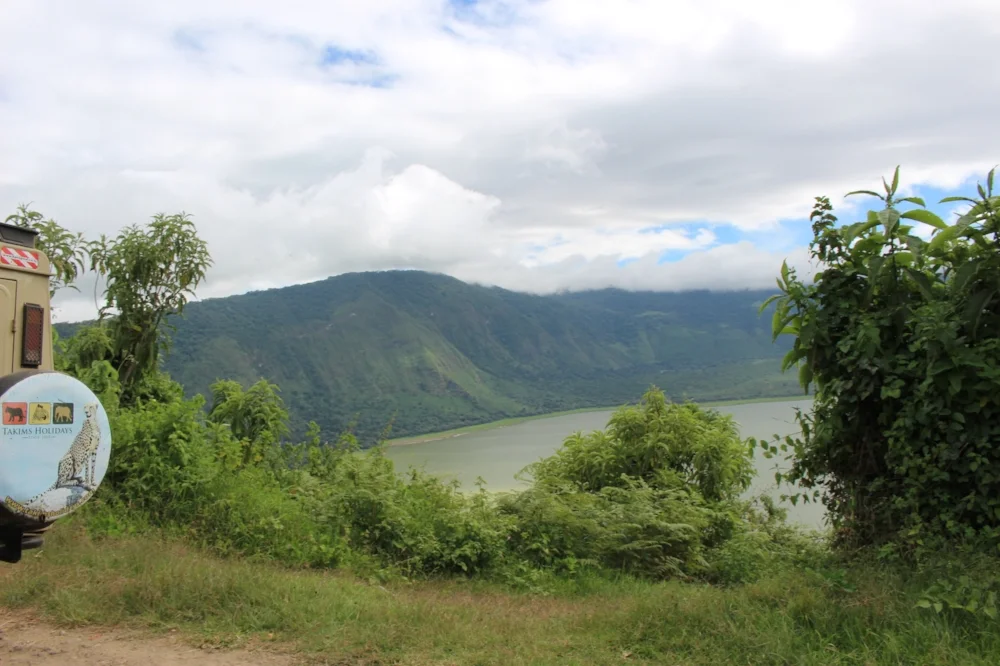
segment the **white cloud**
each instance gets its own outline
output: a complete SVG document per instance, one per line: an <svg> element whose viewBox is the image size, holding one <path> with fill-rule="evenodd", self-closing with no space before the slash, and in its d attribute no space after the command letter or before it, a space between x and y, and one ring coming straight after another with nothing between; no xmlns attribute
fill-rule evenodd
<svg viewBox="0 0 1000 666"><path fill-rule="evenodd" d="M389 0L377 3L235 0L139 4L108 0L83 4L38 0L6 0L0 14L0 213L24 201L87 235L106 234L159 212L190 211L216 259L202 298L305 281L345 271L407 267L443 271L459 278L536 291L609 286L658 289L769 286L782 259L803 263L805 251L772 252L781 242L723 243L708 229L695 236L671 224L695 221L728 222L747 232L785 234L778 221L807 217L814 195L831 195L875 185L899 163L906 183L953 188L997 163L1000 145L994 129L1000 80L990 50L1000 29L1000 4L983 0L933 3L928 0L833 0L823 3L721 0L490 0L452 5L432 0ZM80 293L60 295L61 318L87 316L93 308L92 282L84 281ZM691 251L682 262L658 263L667 249Z"/></svg>

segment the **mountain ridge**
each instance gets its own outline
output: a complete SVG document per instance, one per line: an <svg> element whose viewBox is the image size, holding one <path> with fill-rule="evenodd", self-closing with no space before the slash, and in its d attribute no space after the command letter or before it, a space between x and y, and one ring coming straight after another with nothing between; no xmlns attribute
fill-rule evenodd
<svg viewBox="0 0 1000 666"><path fill-rule="evenodd" d="M538 295L467 283L443 274L406 270L349 273L309 283L193 302L174 321L173 346L163 367L191 393L206 393L210 384L218 378L236 379L245 385L263 377L280 386L299 435L310 418L331 435L356 421L356 432L369 442L394 415L393 435L414 435L510 417L635 401L654 382L676 398L685 393L696 399L729 399L790 395L799 390L793 378L777 372L788 343L771 341L769 316L758 316L757 308L771 290L654 292L607 289ZM60 335L69 335L79 324L57 324Z"/></svg>

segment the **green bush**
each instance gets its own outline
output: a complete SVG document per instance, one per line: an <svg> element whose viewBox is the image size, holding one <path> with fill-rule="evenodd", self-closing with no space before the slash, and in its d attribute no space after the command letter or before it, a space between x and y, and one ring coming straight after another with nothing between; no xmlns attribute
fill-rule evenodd
<svg viewBox="0 0 1000 666"><path fill-rule="evenodd" d="M494 510L490 497L484 493L467 496L458 491L457 485L448 485L433 477L413 470L407 479L400 478L390 460L377 448L362 453L354 452L336 457L321 469L315 469L308 479L300 479L301 492L323 529L343 534L353 548L379 557L409 573L473 573L485 570L502 559L509 523Z"/></svg>
<svg viewBox="0 0 1000 666"><path fill-rule="evenodd" d="M649 389L640 404L616 410L604 431L572 434L554 455L525 469L534 479L530 489L501 497L499 511L517 518L510 546L522 557L539 566L570 573L587 568L603 568L651 578L698 577L733 583L751 580L793 550L791 535L798 530L781 531L785 518L770 507L766 523L737 498L751 482L753 469L749 453L731 418L690 403L668 403L661 390Z"/></svg>
<svg viewBox="0 0 1000 666"><path fill-rule="evenodd" d="M621 408L613 414L605 431L571 435L554 456L529 466L526 471L538 480L560 479L571 483L582 491L593 491L612 486L627 486L634 480L641 480L655 488L683 490L711 502L734 498L748 488L753 476L752 460L732 418L713 410L706 410L693 403L669 403L661 390L651 388L637 406Z"/></svg>
<svg viewBox="0 0 1000 666"><path fill-rule="evenodd" d="M273 386L262 382L245 393L238 385L221 382L215 387L213 408L206 417L202 398L142 402L113 413L115 444L110 470L98 502L89 512L93 531L116 535L137 529L131 523L179 534L220 554L264 558L295 566L326 567L346 563L377 564L405 575L482 574L538 583L534 570L573 575L588 569L624 572L649 578L696 577L730 583L753 579L765 566L760 558L776 558L781 546L773 516L767 530L750 532L745 505L734 498L750 479L748 455L730 420L690 404L671 404L654 388L639 406L623 408L614 414L605 432L571 436L556 454L531 468L537 479L526 491L498 495L460 492L457 486L415 470L401 476L380 447L361 452L351 434L325 444L314 425L304 442L278 444L274 433L281 432L287 416ZM590 458L600 455L604 465L592 466Z"/></svg>
<svg viewBox="0 0 1000 666"><path fill-rule="evenodd" d="M204 400L198 396L190 400L179 400L169 403L152 402L117 411L112 422L114 447L105 483L106 487L131 508L157 516L159 520L186 523L192 520L206 500L208 485L225 470L219 463L219 453L233 443L225 430L207 426L202 409Z"/></svg>
<svg viewBox="0 0 1000 666"><path fill-rule="evenodd" d="M750 501L738 503L733 507L737 514L731 517L729 536L707 552L708 566L706 578L713 582L725 584L750 583L779 572L799 568L822 567L826 565L829 553L824 535L814 532L808 532L786 523L786 510L777 508L771 496L762 495Z"/></svg>
<svg viewBox="0 0 1000 666"><path fill-rule="evenodd" d="M693 575L705 569L702 537L709 524L711 511L682 490L652 488L642 480L628 480L623 485L607 486L595 492L582 492L566 484L538 483L531 489L504 498L500 510L517 518L516 529L512 535L512 546L518 554L541 566L569 572L585 567L600 567L657 578Z"/></svg>
<svg viewBox="0 0 1000 666"><path fill-rule="evenodd" d="M238 472L220 475L206 488L205 499L191 525L191 533L196 541L222 554L246 555L279 561L294 566L324 567L338 565L343 558L347 546L337 533L321 530L308 508L279 486L273 476L263 469L245 469Z"/></svg>
<svg viewBox="0 0 1000 666"><path fill-rule="evenodd" d="M897 198L899 170L883 194L862 192L882 199L884 208L870 211L865 221L839 227L828 199L819 197L813 212L812 255L821 268L812 284L806 284L784 266L774 317L774 335L789 334L796 338L784 365L798 365L803 386L817 386L813 415L799 414L802 438L789 438L783 446L793 454L789 479L823 496L843 544L855 546L907 543L909 548L940 548L953 541L976 542L991 552L1000 542L1000 197L993 195L993 171L979 188L979 200L964 199L969 208L951 225L924 208L924 202L917 197ZM933 232L930 242L915 234L913 224L929 226Z"/></svg>
<svg viewBox="0 0 1000 666"><path fill-rule="evenodd" d="M79 329L72 338L57 341L57 367L80 378L95 390L109 411L115 446L106 480L95 500L77 516L95 536L157 531L184 538L220 554L266 559L297 567L353 566L404 575L484 575L538 590L565 574L615 572L650 578L699 578L729 583L751 580L795 548L773 514L763 522L738 499L750 483L753 470L747 448L731 418L691 403L671 404L657 388L649 390L638 405L617 410L604 431L570 436L556 454L528 469L535 479L528 490L496 496L485 492L467 493L419 471L401 475L379 447L361 452L352 433L343 433L333 442L325 442L312 422L303 442L288 442L289 416L276 386L263 379L248 387L224 379L211 386L209 406L201 395L186 400L182 387L158 368L167 349L166 321L180 311L211 260L186 216L157 217L146 231L130 226L115 240L90 244L91 266L111 277L102 321ZM160 240L173 235L182 241L165 249ZM130 291L132 269L142 278ZM163 266L187 267L182 275Z"/></svg>

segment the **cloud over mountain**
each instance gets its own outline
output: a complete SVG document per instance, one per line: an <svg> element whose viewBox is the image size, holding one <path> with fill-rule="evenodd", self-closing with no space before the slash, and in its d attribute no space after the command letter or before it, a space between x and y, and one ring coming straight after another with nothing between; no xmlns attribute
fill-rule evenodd
<svg viewBox="0 0 1000 666"><path fill-rule="evenodd" d="M811 198L873 185L899 163L911 187L954 187L982 174L998 160L1000 141L995 132L1000 74L991 64L1000 25L1000 4L988 0L791 2L535 0L332 2L294 0L146 3L7 0L0 13L0 212L29 201L67 226L94 235L146 220L155 212L191 212L217 261L201 297L311 280L346 271L407 267L446 272L462 279L536 291L609 286L663 289L770 285L782 258L804 266ZM62 317L86 316L93 309L85 281L79 294L61 294Z"/></svg>

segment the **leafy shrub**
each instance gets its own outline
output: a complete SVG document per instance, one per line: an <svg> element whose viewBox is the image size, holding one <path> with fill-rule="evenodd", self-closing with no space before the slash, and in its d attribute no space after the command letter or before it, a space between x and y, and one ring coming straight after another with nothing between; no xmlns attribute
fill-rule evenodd
<svg viewBox="0 0 1000 666"><path fill-rule="evenodd" d="M739 514L731 520L732 530L726 539L707 551L708 567L706 578L711 581L726 584L750 583L783 570L802 567L809 568L821 568L825 566L828 552L824 536L814 532L808 532L786 523L786 510L777 508L772 498L766 494L749 501L739 503L735 508Z"/></svg>
<svg viewBox="0 0 1000 666"><path fill-rule="evenodd" d="M225 555L238 554L267 558L295 566L325 567L338 565L344 555L347 546L337 533L317 529L318 525L306 506L297 501L278 485L273 476L263 469L244 469L236 473L219 475L205 490L205 503L199 509L190 529L193 539Z"/></svg>
<svg viewBox="0 0 1000 666"><path fill-rule="evenodd" d="M813 415L798 414L803 436L785 441L794 458L788 478L822 496L845 544L862 545L899 541L924 548L939 540L977 541L988 550L1000 542L1000 223L1000 197L994 196L992 170L978 200L964 199L970 208L951 225L926 209L918 197L896 198L899 169L883 194L861 192L881 198L885 206L854 225L837 226L828 199L818 198L813 213L812 257L821 265L814 284L806 285L784 266L779 284L782 290L774 316L774 335L791 334L796 339L784 365L798 365L803 386L817 385ZM914 233L909 222L931 226L934 235L929 242ZM902 203L916 207L900 212Z"/></svg>
<svg viewBox="0 0 1000 666"><path fill-rule="evenodd" d="M335 458L322 469L314 469L312 477L301 479L300 492L325 530L342 532L354 548L380 557L409 573L472 573L482 571L502 559L509 522L495 512L488 494L479 493L469 497L460 493L456 485L447 485L435 477L412 470L408 479L401 479L390 460L377 448L361 453L353 452Z"/></svg>
<svg viewBox="0 0 1000 666"><path fill-rule="evenodd" d="M611 486L628 486L632 480L641 480L655 488L684 490L711 502L734 498L748 488L753 476L752 461L732 419L714 410L706 410L693 403L669 403L661 390L652 387L643 397L639 405L621 408L612 415L606 430L571 435L553 456L528 467L526 471L539 480L565 480L582 491L594 491Z"/></svg>
<svg viewBox="0 0 1000 666"><path fill-rule="evenodd" d="M118 411L112 423L114 445L105 485L130 507L157 516L163 521L188 522L193 518L204 501L209 483L224 470L217 462L217 453L233 442L224 429L207 427L202 409L204 399L198 396L190 400L180 400L169 403L151 402Z"/></svg>
<svg viewBox="0 0 1000 666"><path fill-rule="evenodd" d="M654 387L645 394L640 404L616 410L604 431L571 435L554 455L525 469L535 479L530 489L502 497L499 510L518 519L510 544L519 555L540 566L568 572L599 567L655 578L699 576L726 582L749 581L776 560L787 555L797 529L780 530L785 517L773 508L754 530L749 521L754 515L748 504L737 499L751 482L753 469L749 453L730 417L690 404L668 403L663 393Z"/></svg>
<svg viewBox="0 0 1000 666"><path fill-rule="evenodd" d="M288 432L288 413L278 393L278 387L262 379L245 391L239 383L231 380L220 380L212 386L212 405L208 417L211 422L224 425L240 444L241 453L234 464L241 467L262 462L268 454Z"/></svg>
<svg viewBox="0 0 1000 666"><path fill-rule="evenodd" d="M547 482L538 483L531 489L505 497L501 504L501 511L517 517L517 525L512 537L512 546L518 554L539 565L572 573L581 568L601 567L657 578L684 576L704 570L702 533L709 523L711 511L682 490L652 488L644 480L625 480L622 486L606 486L595 492L582 492L565 483Z"/></svg>
<svg viewBox="0 0 1000 666"><path fill-rule="evenodd" d="M313 422L302 442L288 442L288 414L277 387L263 379L246 388L234 381L221 380L212 385L210 409L201 395L186 400L182 387L159 369L168 341L165 330L170 317L180 312L211 261L187 216L156 216L146 230L129 226L115 240L79 245L90 249L91 267L104 273L109 286L100 323L80 328L73 338L57 341L57 367L80 378L97 392L108 410L115 444L106 481L97 498L75 518L88 520L91 534L120 534L150 529L179 535L221 554L263 558L297 566L327 567L344 564L407 575L484 574L533 590L543 589L555 576L589 570L622 572L648 578L698 577L730 583L753 579L799 545L772 511L761 520L738 496L748 487L753 473L748 451L731 418L693 404L670 404L659 389L650 389L638 405L617 410L604 431L570 436L555 455L529 468L535 481L527 491L495 496L485 492L463 493L456 486L415 470L402 477L379 447L362 453L352 433L342 433L335 442L324 442ZM76 247L64 233L60 251L71 267Z"/></svg>

